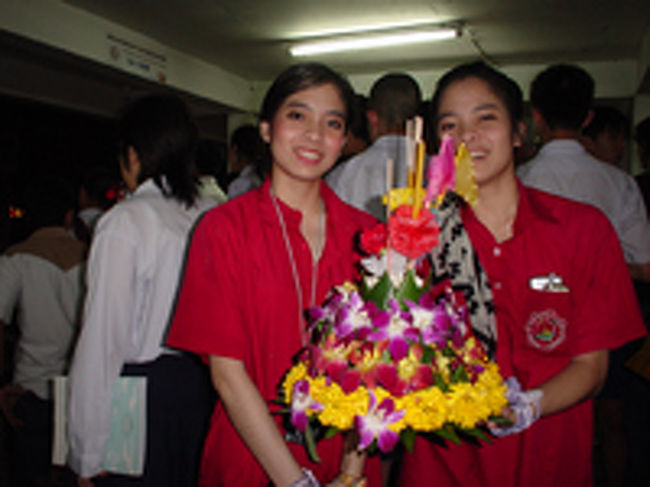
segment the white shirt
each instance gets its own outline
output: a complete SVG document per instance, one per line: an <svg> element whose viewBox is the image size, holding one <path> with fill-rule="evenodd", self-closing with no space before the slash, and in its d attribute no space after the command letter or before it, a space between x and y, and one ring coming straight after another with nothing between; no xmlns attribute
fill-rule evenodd
<svg viewBox="0 0 650 487"><path fill-rule="evenodd" d="M201 198L195 206L189 209L173 197L166 198L152 180L147 180L138 187L132 197L118 204L100 218L95 231L88 264L87 281L87 296L84 308L81 333L70 370L69 422L68 429L70 444L69 462L74 471L86 478L99 473L103 461L104 447L109 431L109 408L113 386L125 363L140 363L154 360L166 351L162 344L179 281L188 235L194 223L202 212L214 205L214 201Z"/></svg>
<svg viewBox="0 0 650 487"><path fill-rule="evenodd" d="M232 199L253 189L260 186L262 182L255 169L254 166L249 164L244 167L240 173L229 185L227 191L228 199Z"/></svg>
<svg viewBox="0 0 650 487"><path fill-rule="evenodd" d="M199 191L200 195L204 197L213 199L217 204L221 204L227 201L228 197L218 184L216 178L210 175L204 175L199 177Z"/></svg>
<svg viewBox="0 0 650 487"><path fill-rule="evenodd" d="M517 172L523 184L574 200L590 204L600 209L609 219L617 233L626 261L632 264L639 264L650 262L650 226L642 196L634 179L622 170L599 160L590 155L579 142L573 139L563 139L550 141L542 147L537 156L519 168Z"/></svg>
<svg viewBox="0 0 650 487"><path fill-rule="evenodd" d="M78 313L83 295L82 276L84 246L62 227L46 227L36 231L25 241L8 249L0 259L0 319L8 325L16 308L18 312L17 320L20 336L16 345L13 382L33 392L43 400L51 397L50 380L66 371L71 347L78 325Z"/></svg>
<svg viewBox="0 0 650 487"><path fill-rule="evenodd" d="M393 187L405 187L407 182L406 151L407 137L399 135L386 135L379 138L368 148L334 169L326 176L326 182L342 200L355 207L371 214L381 221L386 219L386 210L381 198L387 192L386 183L386 174L387 160L392 158L394 166L394 178Z"/></svg>

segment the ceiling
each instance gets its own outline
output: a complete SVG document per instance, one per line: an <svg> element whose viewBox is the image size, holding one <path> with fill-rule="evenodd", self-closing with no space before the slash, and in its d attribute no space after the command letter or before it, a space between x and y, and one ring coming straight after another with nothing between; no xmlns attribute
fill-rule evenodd
<svg viewBox="0 0 650 487"><path fill-rule="evenodd" d="M384 26L397 24L462 22L464 26L461 39L406 47L396 47L313 57L347 73L355 73L447 67L460 61L481 56L499 65L629 59L636 59L644 33L650 25L650 1L646 0L278 0L135 0L64 0L69 4L130 28L178 50L204 60L249 80L268 80L294 61L286 48L296 40L321 36L328 32L357 29L361 26Z"/></svg>

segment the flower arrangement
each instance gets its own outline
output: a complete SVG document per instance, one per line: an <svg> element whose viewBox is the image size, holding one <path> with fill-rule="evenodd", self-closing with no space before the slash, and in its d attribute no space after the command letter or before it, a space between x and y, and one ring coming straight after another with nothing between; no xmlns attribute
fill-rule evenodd
<svg viewBox="0 0 650 487"><path fill-rule="evenodd" d="M496 364L488 359L479 341L473 336L463 295L453 291L448 282L432 285L432 270L426 255L438 242L439 230L435 210L449 190L471 202L476 202L476 187L471 176L471 159L462 145L456 153L453 139L444 139L439 154L430 161L427 192L419 187L420 176L408 178L416 183L407 188L389 189L386 196L389 220L361 233L360 245L368 257L362 261L362 277L358 284L347 282L334 288L323 305L309 310L311 342L299 355L297 363L287 372L281 387L282 400L290 413L290 423L303 434L308 451L316 459L314 427L326 427L328 436L340 431L356 430L359 439L358 450L375 449L389 453L400 439L410 449L417 433L433 433L454 442L460 442L459 432L487 439L480 424L499 415L507 403L505 386ZM418 160L416 172L421 173L422 162Z"/></svg>

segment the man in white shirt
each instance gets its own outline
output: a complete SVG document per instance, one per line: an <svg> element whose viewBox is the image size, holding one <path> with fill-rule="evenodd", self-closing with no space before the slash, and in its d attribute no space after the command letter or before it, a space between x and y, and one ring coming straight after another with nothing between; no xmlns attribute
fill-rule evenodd
<svg viewBox="0 0 650 487"><path fill-rule="evenodd" d="M51 455L52 418L51 379L66 372L73 343L79 323L78 316L83 294L83 265L85 257L85 245L70 234L69 228L73 217L74 193L52 176L44 180L31 181L25 218L30 218L38 228L26 240L8 248L0 258L0 350L3 350L2 332L15 313L19 336L16 346L14 372L11 383L0 389L0 407L11 426L11 445L15 455L13 465L16 485L34 486L48 478Z"/></svg>
<svg viewBox="0 0 650 487"><path fill-rule="evenodd" d="M633 178L622 170L595 158L586 151L578 140L581 129L589 123L593 114L591 110L594 90L594 82L590 75L580 68L567 65L556 65L548 68L537 76L531 86L531 100L533 119L544 144L536 156L518 169L518 175L524 184L532 187L595 206L604 212L616 230L633 279L650 281L650 227L641 194Z"/></svg>
<svg viewBox="0 0 650 487"><path fill-rule="evenodd" d="M385 211L381 196L386 193L386 161L392 158L394 165L395 187L405 187L407 180L405 127L406 121L417 115L421 101L421 92L416 82L411 76L401 73L390 73L377 80L371 89L366 115L371 139L373 143L368 149L338 166L326 177L326 181L342 200L360 209L368 212L380 220L385 220Z"/></svg>

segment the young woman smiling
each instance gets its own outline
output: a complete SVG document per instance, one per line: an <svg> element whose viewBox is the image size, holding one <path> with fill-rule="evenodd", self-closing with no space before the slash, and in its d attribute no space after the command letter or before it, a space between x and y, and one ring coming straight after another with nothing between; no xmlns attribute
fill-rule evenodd
<svg viewBox="0 0 650 487"><path fill-rule="evenodd" d="M348 480L362 477L363 457L352 450L343 456L343 440L338 436L319 443L318 448L322 461L318 464L309 461L302 445L285 441L286 434L281 417L270 415L269 405L277 396L279 383L291 364L291 358L307 341L304 310L310 306L321 302L330 288L354 276L354 236L357 231L374 223L373 218L341 202L322 181L322 176L335 162L345 141L352 94L349 84L335 72L320 64L302 64L290 67L276 79L266 95L261 110L260 133L269 146L272 162L271 177L260 187L235 199L204 217L194 232L184 280L168 341L169 345L199 353L208 359L214 385L220 397L204 449L200 485L267 486L269 481L278 486L319 485L314 478L340 485L351 485ZM378 469L372 469L373 481L377 482Z"/></svg>

